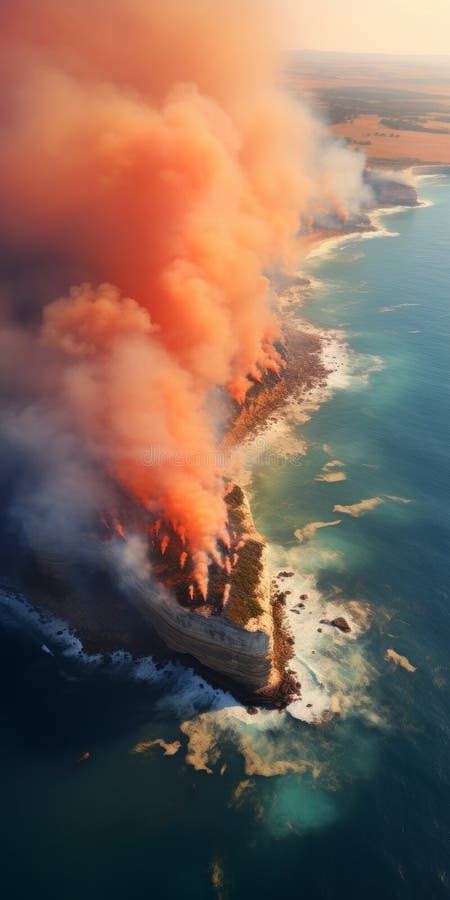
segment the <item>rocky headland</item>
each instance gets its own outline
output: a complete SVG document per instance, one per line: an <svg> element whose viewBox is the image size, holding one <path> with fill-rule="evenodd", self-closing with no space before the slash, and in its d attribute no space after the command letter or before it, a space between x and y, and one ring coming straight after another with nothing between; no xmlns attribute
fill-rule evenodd
<svg viewBox="0 0 450 900"><path fill-rule="evenodd" d="M258 699L262 702L278 705L289 697L293 688L286 676L285 667L291 640L282 617L273 610L278 598L272 594L265 539L256 531L247 497L239 485L233 485L226 495L230 525L238 549L229 578L226 604L218 602L213 590L209 589L207 601L194 605L182 605L170 591L163 590L149 598L144 582L137 586L131 597L142 613L170 650L184 657L192 658L216 676L222 676L245 691L247 700Z"/></svg>
<svg viewBox="0 0 450 900"><path fill-rule="evenodd" d="M268 568L266 541L255 527L247 496L240 486L229 481L226 492L230 548L220 547L227 558L227 566L210 563L207 597L202 596L192 576L192 564L181 537L163 522L147 526L148 554L152 570L152 581L130 576L124 585L111 574L111 543L125 541L128 521L133 522L134 512L123 517L125 527L108 524L100 553L91 551L87 535L84 571L71 578L70 548L55 548L50 555L41 534L28 535L32 553L25 567L24 586L41 607L67 620L87 651L106 655L122 648L136 657L151 654L162 663L173 656L180 657L214 682L229 687L245 701L282 706L299 693L300 686L289 669L294 641L285 622L285 594L276 589ZM321 356L322 341L318 332L293 326L288 314L278 350L285 363L279 374L267 372L261 381L254 381L244 405L232 408L223 441L224 451L235 447L279 416L292 397L299 401L310 388L325 384L328 373ZM417 205L417 193L406 181L368 170L364 176L375 197L374 206ZM327 223L335 234L374 229L367 212L354 221ZM279 294L285 297L291 292L296 302L309 287L308 280L298 275L281 283ZM322 622L345 632L349 628L344 619Z"/></svg>

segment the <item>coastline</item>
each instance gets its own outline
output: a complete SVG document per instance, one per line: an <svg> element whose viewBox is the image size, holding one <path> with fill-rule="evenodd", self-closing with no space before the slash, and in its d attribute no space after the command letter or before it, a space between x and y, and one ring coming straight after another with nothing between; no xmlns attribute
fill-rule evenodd
<svg viewBox="0 0 450 900"><path fill-rule="evenodd" d="M295 569L294 556L289 549L268 546L274 589L278 592L289 585L288 594L292 594L286 605L286 620L295 640L293 657L289 662L289 672L302 684L301 697L292 700L287 709L288 715L310 724L319 724L354 707L373 724L378 715L366 705L366 692L349 683L344 691L339 689L330 659L330 652L337 666L340 653L346 650L346 643L359 638L371 626L372 610L368 604L339 596L322 596L313 575ZM383 360L376 358L370 370L358 372L357 357L348 344L345 330L323 329L296 314L295 323L300 332L314 336L321 343L318 355L325 376L301 392L301 397L290 396L282 410L259 423L257 429L248 433L241 444L251 465L233 473L234 478L247 487L251 484L251 467L254 460L259 461L260 454L307 454L308 446L305 440L292 434L293 428L306 422L322 405L330 400L336 389L346 389L355 378L366 383L370 373L383 367ZM371 227L366 230L317 238L311 245L307 258L322 257L335 252L342 243L357 242L378 237L397 237L398 233L389 230L384 224L384 217L417 208L426 208L433 203L419 199L415 207L409 205L380 207L372 211L370 217ZM328 646L324 658L320 624L340 615L345 617L352 629L349 635L334 631L332 644ZM301 309L302 299L310 292L310 285L305 284L294 301L280 296L281 315L285 325L291 326L290 311ZM367 684L375 676L364 659L362 650L353 655L363 683ZM284 581L282 570L291 569L289 582ZM308 598L306 603L292 603L299 598ZM320 280L315 280L314 290L320 289ZM304 271L297 273L304 278Z"/></svg>
<svg viewBox="0 0 450 900"><path fill-rule="evenodd" d="M254 402L238 416L224 444L228 449L237 448L238 454L246 456L247 466L241 466L239 478L233 471L233 478L245 488L251 475L251 453L268 447L272 453L278 449L286 454L307 453L307 445L301 440L295 440L290 444L288 439L293 424L302 424L331 396L335 388L345 386L351 371L350 354L343 331L328 331L320 328L298 316L298 309L311 287L309 280L301 277L293 296L286 297L286 292L280 292L278 300L288 344L291 343L291 358L287 376L255 394ZM150 653L155 659L157 667L180 657L164 648L156 635L147 635L143 638L134 622L130 625L131 614L126 599L121 606L115 602L113 610L105 607L98 623L99 597L95 598L94 615L86 615L86 609L80 611L77 604L61 603L59 598L52 598L49 593L37 600L37 607L69 623L70 632L80 643L80 654L85 651L90 657L104 660L118 652L127 653L136 660L144 658ZM366 230L324 237L322 232L311 241L307 258L329 254L342 242L360 240L394 234L378 226L383 215L401 211L397 206L375 209L371 214L371 227ZM232 690L237 686L211 671L205 672L200 664L189 658L185 661L218 686ZM305 708L307 691L304 695L301 718L309 719ZM296 622L288 613L287 618L290 629ZM279 579L274 588L280 591ZM296 669L295 678L301 677Z"/></svg>

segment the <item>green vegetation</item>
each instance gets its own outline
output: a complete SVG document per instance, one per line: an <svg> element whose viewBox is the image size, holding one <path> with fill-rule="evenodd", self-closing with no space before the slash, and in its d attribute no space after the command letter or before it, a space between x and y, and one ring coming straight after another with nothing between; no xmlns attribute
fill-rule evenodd
<svg viewBox="0 0 450 900"><path fill-rule="evenodd" d="M238 560L232 574L230 596L225 611L226 616L237 624L244 626L252 618L261 614L263 610L255 595L259 584L263 567L261 560L263 545L260 541L249 539L239 552Z"/></svg>
<svg viewBox="0 0 450 900"><path fill-rule="evenodd" d="M230 509L235 509L241 506L244 502L244 494L241 488L236 484L235 484L230 492L226 495L225 499L227 504Z"/></svg>
<svg viewBox="0 0 450 900"><path fill-rule="evenodd" d="M228 519L230 525L238 535L245 529L244 494L242 490L238 485L234 485L233 489L226 495L225 499L228 509Z"/></svg>
<svg viewBox="0 0 450 900"><path fill-rule="evenodd" d="M418 132L423 132L435 134L450 134L450 129L445 127L441 128L424 125L416 118L380 118L380 124L391 129Z"/></svg>
<svg viewBox="0 0 450 900"><path fill-rule="evenodd" d="M256 592L259 585L263 569L262 556L264 544L260 539L247 538L244 544L238 552L238 558L231 575L229 599L225 608L225 615L236 624L245 626L250 619L261 614L263 610L256 597ZM231 491L226 495L229 523L238 536L243 535L249 526L246 520L245 495L239 485L234 485Z"/></svg>
<svg viewBox="0 0 450 900"><path fill-rule="evenodd" d="M331 124L347 121L351 121L358 116L369 115L375 115L401 121L406 117L410 119L437 116L447 113L443 104L448 103L449 99L447 95L417 92L401 89L387 88L383 89L365 88L361 86L341 86L337 88L319 88L315 92L319 105L326 110L328 118ZM395 127L391 123L386 127Z"/></svg>

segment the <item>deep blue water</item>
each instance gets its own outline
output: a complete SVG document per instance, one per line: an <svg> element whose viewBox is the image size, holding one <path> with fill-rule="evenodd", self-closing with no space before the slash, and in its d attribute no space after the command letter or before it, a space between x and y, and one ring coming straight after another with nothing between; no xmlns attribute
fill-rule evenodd
<svg viewBox="0 0 450 900"><path fill-rule="evenodd" d="M384 225L399 236L341 243L330 256L309 260L307 267L322 283L300 313L322 327L344 329L353 355L348 381L299 431L310 449L297 466L260 466L254 473L252 488L254 516L269 540L274 555L294 566L321 597L337 603L353 600L370 612L371 627L355 641L334 643L316 630L318 670L339 700L341 713L320 727L280 713L247 717L227 698L180 668L171 673L138 678L129 665L104 666L81 661L53 637L44 637L56 655L42 653L43 629L13 611L3 613L0 648L1 858L1 876L4 898L145 900L149 897L203 898L296 897L437 900L450 894L450 756L449 667L450 611L448 605L449 507L448 443L449 439L450 178L422 180L419 191L435 205L387 216ZM186 758L186 735L179 730L183 720L207 746L206 762L213 774L195 770ZM157 745L141 753L131 752L138 742L156 738L182 742L177 753L166 757ZM359 517L333 511L333 505L351 505L372 497L382 501ZM321 529L308 541L299 543L293 532L311 523L338 519L341 524ZM337 458L346 480L331 483L315 480L324 465ZM407 657L417 669L411 673L383 658L388 647ZM93 754L86 764L74 762L87 749Z"/></svg>

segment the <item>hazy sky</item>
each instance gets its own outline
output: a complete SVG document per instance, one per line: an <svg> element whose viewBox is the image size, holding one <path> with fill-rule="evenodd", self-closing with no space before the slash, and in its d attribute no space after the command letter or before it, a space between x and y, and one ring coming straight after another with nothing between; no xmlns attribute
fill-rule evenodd
<svg viewBox="0 0 450 900"><path fill-rule="evenodd" d="M299 0L303 26L302 46L313 49L332 50L446 54L450 54L450 0Z"/></svg>

